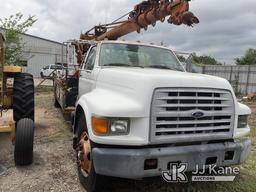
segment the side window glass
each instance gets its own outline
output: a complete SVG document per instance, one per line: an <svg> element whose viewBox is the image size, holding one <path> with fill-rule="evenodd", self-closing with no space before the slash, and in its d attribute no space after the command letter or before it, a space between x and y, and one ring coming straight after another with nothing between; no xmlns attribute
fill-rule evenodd
<svg viewBox="0 0 256 192"><path fill-rule="evenodd" d="M54 65L50 65L52 66L49 68L54 70L55 68L55 66Z"/></svg>
<svg viewBox="0 0 256 192"><path fill-rule="evenodd" d="M49 65L43 68L45 70L49 69Z"/></svg>
<svg viewBox="0 0 256 192"><path fill-rule="evenodd" d="M86 61L85 65L85 69L88 70L93 70L96 58L96 46L91 49Z"/></svg>

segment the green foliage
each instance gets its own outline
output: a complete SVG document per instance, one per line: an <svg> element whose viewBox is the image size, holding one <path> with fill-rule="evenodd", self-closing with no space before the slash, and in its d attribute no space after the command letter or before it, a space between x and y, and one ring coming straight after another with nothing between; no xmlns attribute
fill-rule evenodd
<svg viewBox="0 0 256 192"><path fill-rule="evenodd" d="M251 49L253 48L249 49L248 49L245 54L246 55L240 58L236 58L236 64L241 65L249 65L256 64L256 49Z"/></svg>
<svg viewBox="0 0 256 192"><path fill-rule="evenodd" d="M26 32L36 21L35 16L30 16L26 19L23 19L23 14L19 13L17 13L17 14L9 16L9 18L0 19L0 26L3 28L5 37L6 38L5 45L6 46L5 53L5 61L7 65L13 64L16 65L21 65L23 59L22 58L22 52L25 48L25 44L23 42L22 44L21 33L22 33Z"/></svg>
<svg viewBox="0 0 256 192"><path fill-rule="evenodd" d="M194 52L192 59L194 63L204 65L221 65L221 63L219 62L214 58L210 56L205 55L201 56L197 56Z"/></svg>

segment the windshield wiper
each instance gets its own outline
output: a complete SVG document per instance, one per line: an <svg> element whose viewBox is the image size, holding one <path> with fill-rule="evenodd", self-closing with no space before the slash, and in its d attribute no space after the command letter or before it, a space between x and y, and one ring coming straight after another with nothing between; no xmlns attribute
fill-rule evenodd
<svg viewBox="0 0 256 192"><path fill-rule="evenodd" d="M147 68L151 68L164 69L172 70L183 71L182 69L175 68L171 68L167 66L161 65L149 65L151 66L147 66Z"/></svg>
<svg viewBox="0 0 256 192"><path fill-rule="evenodd" d="M110 63L108 64L103 65L106 66L115 66L128 67L133 67L133 66L129 64L117 63Z"/></svg>
<svg viewBox="0 0 256 192"><path fill-rule="evenodd" d="M103 66L114 66L127 67L134 67L145 68L143 66L135 65L128 64L118 63L109 63L111 64L106 64Z"/></svg>
<svg viewBox="0 0 256 192"><path fill-rule="evenodd" d="M171 68L163 65L149 65L151 66L147 66L147 68L152 68L165 69L170 69L171 71Z"/></svg>

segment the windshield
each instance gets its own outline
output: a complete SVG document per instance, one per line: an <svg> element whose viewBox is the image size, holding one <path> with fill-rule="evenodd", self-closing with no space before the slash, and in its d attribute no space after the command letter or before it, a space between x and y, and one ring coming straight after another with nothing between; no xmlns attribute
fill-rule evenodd
<svg viewBox="0 0 256 192"><path fill-rule="evenodd" d="M100 56L100 66L114 66L133 67L152 68L169 69L173 70L184 71L183 67L180 64L175 56L170 50L166 49L147 46L140 45L122 44L108 43L104 43L106 44L102 44Z"/></svg>

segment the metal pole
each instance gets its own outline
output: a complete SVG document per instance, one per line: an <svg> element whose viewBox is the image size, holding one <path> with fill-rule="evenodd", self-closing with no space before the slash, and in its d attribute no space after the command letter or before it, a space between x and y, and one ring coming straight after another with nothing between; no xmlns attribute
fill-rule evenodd
<svg viewBox="0 0 256 192"><path fill-rule="evenodd" d="M230 75L230 76L229 80L232 85L232 81L233 71L233 66L231 66Z"/></svg>
<svg viewBox="0 0 256 192"><path fill-rule="evenodd" d="M248 94L249 88L249 84L250 76L251 72L250 74L251 69L251 65L249 65L248 68L247 76L246 89L246 94Z"/></svg>
<svg viewBox="0 0 256 192"><path fill-rule="evenodd" d="M205 64L202 68L202 73L205 74L206 74L206 68Z"/></svg>
<svg viewBox="0 0 256 192"><path fill-rule="evenodd" d="M0 35L0 113L1 111L1 106L3 105L4 95L4 90L5 92L4 88L5 84L4 86L4 70L5 54L4 41L5 41L4 37L1 32Z"/></svg>
<svg viewBox="0 0 256 192"><path fill-rule="evenodd" d="M2 34L0 32L0 77L2 78L3 73L4 63L5 62L4 59L5 55L4 54L5 50L4 49L4 38Z"/></svg>

